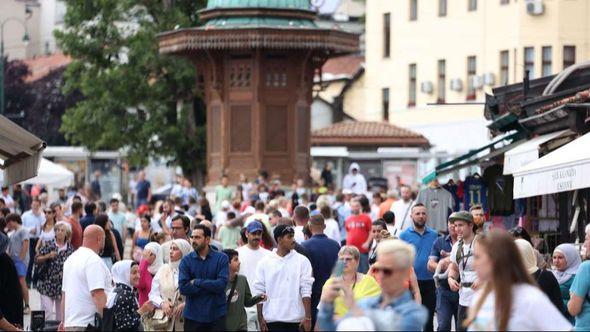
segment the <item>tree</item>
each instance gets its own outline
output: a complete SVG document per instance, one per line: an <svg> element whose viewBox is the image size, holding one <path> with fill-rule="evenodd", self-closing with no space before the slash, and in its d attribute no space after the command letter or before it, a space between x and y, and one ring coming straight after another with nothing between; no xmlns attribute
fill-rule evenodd
<svg viewBox="0 0 590 332"><path fill-rule="evenodd" d="M197 10L205 6L206 0L111 0L89 1L66 0L67 12L64 19L64 30L55 32L60 48L74 59L66 71L64 91L68 94L78 91L84 96L76 105L66 110L61 129L68 140L85 145L91 150L126 148L131 161L136 164L145 164L150 157L168 157L171 163L181 166L186 176L192 176L198 171L204 169L205 137L199 118L203 116L195 106L195 70L191 63L183 59L160 55L156 35L160 32L199 25Z"/></svg>

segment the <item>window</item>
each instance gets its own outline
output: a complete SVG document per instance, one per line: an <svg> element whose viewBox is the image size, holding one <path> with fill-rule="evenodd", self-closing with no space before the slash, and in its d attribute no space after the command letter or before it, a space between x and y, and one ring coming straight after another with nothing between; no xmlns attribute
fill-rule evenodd
<svg viewBox="0 0 590 332"><path fill-rule="evenodd" d="M502 5L506 5L510 3L510 0L500 0L500 4Z"/></svg>
<svg viewBox="0 0 590 332"><path fill-rule="evenodd" d="M410 21L416 21L418 17L418 0L409 0L410 2Z"/></svg>
<svg viewBox="0 0 590 332"><path fill-rule="evenodd" d="M390 13L385 13L383 16L383 39L384 37L383 44L383 54L384 58L389 58L390 56L390 42L391 34L390 36L391 26L391 17Z"/></svg>
<svg viewBox="0 0 590 332"><path fill-rule="evenodd" d="M477 72L476 69L476 57L474 56L469 56L467 59L467 100L475 100L476 98L476 90L475 81Z"/></svg>
<svg viewBox="0 0 590 332"><path fill-rule="evenodd" d="M477 0L468 0L468 11L476 11L477 9Z"/></svg>
<svg viewBox="0 0 590 332"><path fill-rule="evenodd" d="M576 63L576 46L564 46L563 51L563 69L565 69L570 66Z"/></svg>
<svg viewBox="0 0 590 332"><path fill-rule="evenodd" d="M542 77L552 75L552 46L542 47Z"/></svg>
<svg viewBox="0 0 590 332"><path fill-rule="evenodd" d="M409 90L408 103L408 107L414 107L416 104L417 79L417 68L416 64L410 64L409 67Z"/></svg>
<svg viewBox="0 0 590 332"><path fill-rule="evenodd" d="M437 103L445 103L446 97L446 61L444 60L439 60L438 63L438 76L437 89L438 93L437 99Z"/></svg>
<svg viewBox="0 0 590 332"><path fill-rule="evenodd" d="M524 50L524 64L525 76L527 70L529 73L529 79L533 79L535 78L535 74L534 69L535 69L534 64L534 56L535 56L533 47L526 47Z"/></svg>
<svg viewBox="0 0 590 332"><path fill-rule="evenodd" d="M507 85L509 82L509 52L510 51L506 50L500 52L500 82L499 80L500 85Z"/></svg>
<svg viewBox="0 0 590 332"><path fill-rule="evenodd" d="M447 0L439 0L439 10L438 15L441 17L443 17L447 15Z"/></svg>
<svg viewBox="0 0 590 332"><path fill-rule="evenodd" d="M384 121L388 121L389 119L389 88L383 88L382 91L382 105L383 119Z"/></svg>

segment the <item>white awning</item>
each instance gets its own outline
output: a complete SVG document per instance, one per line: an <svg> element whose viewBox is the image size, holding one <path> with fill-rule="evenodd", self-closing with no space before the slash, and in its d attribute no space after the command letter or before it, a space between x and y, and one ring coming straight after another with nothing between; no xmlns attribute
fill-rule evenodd
<svg viewBox="0 0 590 332"><path fill-rule="evenodd" d="M539 159L539 149L540 145L560 136L569 130L565 130L539 136L532 139L524 143L505 153L504 158L504 167L503 174L508 175L512 174L517 170L538 159Z"/></svg>
<svg viewBox="0 0 590 332"><path fill-rule="evenodd" d="M514 199L543 195L569 191L586 188L590 187L590 144L590 134L586 134L537 160L521 168L514 172Z"/></svg>
<svg viewBox="0 0 590 332"><path fill-rule="evenodd" d="M311 147L310 151L310 155L313 157L348 157L349 153L347 147Z"/></svg>
<svg viewBox="0 0 590 332"><path fill-rule="evenodd" d="M40 159L41 152L45 147L45 143L35 136L17 125L4 116L0 116L0 158L1 162L0 169L5 170L4 179L4 184L8 185L24 181L37 175Z"/></svg>

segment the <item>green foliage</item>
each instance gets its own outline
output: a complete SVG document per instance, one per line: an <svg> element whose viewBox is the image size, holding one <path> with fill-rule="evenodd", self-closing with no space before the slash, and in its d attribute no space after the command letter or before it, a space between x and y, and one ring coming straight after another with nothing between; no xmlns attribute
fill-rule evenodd
<svg viewBox="0 0 590 332"><path fill-rule="evenodd" d="M149 157L167 157L174 163L181 166L187 175L193 175L198 169L202 170L205 150L203 129L195 125L196 111L194 105L195 70L191 63L181 58L159 55L156 34L180 27L189 27L199 25L197 11L206 5L206 0L96 0L90 1L66 0L65 30L54 32L63 51L75 59L66 71L64 90L66 94L79 91L84 98L64 114L61 130L69 141L85 145L91 150L126 148L132 163L145 164Z"/></svg>

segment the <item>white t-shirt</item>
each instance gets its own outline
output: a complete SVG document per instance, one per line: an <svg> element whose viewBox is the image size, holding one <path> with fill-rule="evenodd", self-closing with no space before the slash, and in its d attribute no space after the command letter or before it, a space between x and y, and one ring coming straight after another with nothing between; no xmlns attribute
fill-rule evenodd
<svg viewBox="0 0 590 332"><path fill-rule="evenodd" d="M508 331L571 331L573 327L556 308L542 291L536 287L525 284L513 286L512 297L512 304L510 316L507 327ZM469 331L498 331L497 323L494 312L495 308L495 297L493 292L488 295L473 322L468 328ZM476 305L482 295L482 291L478 291L473 297L471 304L472 308Z"/></svg>
<svg viewBox="0 0 590 332"><path fill-rule="evenodd" d="M395 217L395 225L398 229L402 231L414 224L411 219L411 208L414 203L415 202L411 200L407 203L400 199L394 202L389 210L394 213Z"/></svg>
<svg viewBox="0 0 590 332"><path fill-rule="evenodd" d="M89 324L94 324L94 316L96 312L96 307L92 298L91 291L95 290L102 289L108 294L113 288L111 273L103 261L95 252L88 248L84 247L80 247L65 261L64 266L62 290L65 294L65 327L85 327Z"/></svg>
<svg viewBox="0 0 590 332"><path fill-rule="evenodd" d="M325 221L325 225L326 227L324 232L330 239L334 240L340 244L341 240L341 236L338 222L337 221L331 218L326 220Z"/></svg>
<svg viewBox="0 0 590 332"><path fill-rule="evenodd" d="M303 231L303 226L295 226L294 229L295 233L294 234L294 238L296 242L300 244L305 241L305 237Z"/></svg>
<svg viewBox="0 0 590 332"><path fill-rule="evenodd" d="M473 283L477 278L477 274L473 267L473 255L472 246L473 242L470 244L463 243L463 253L461 261L457 261L457 253L459 244L458 240L453 246L451 251L450 258L452 262L457 264L459 268L460 275L461 281L460 279L461 284L468 283ZM475 291L470 287L461 287L459 291L459 304L462 306L468 306L471 302L473 295Z"/></svg>
<svg viewBox="0 0 590 332"><path fill-rule="evenodd" d="M256 270L259 262L266 256L271 254L272 252L260 246L258 250L251 250L246 244L244 246L237 248L238 256L241 263L240 268L239 274L243 275L247 278L250 288L252 288L256 279Z"/></svg>

